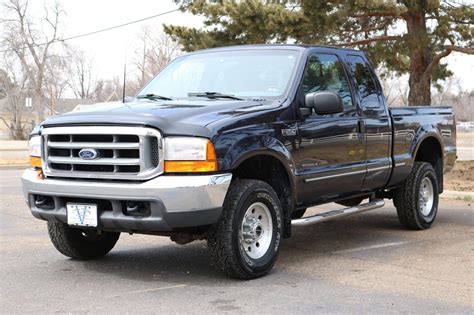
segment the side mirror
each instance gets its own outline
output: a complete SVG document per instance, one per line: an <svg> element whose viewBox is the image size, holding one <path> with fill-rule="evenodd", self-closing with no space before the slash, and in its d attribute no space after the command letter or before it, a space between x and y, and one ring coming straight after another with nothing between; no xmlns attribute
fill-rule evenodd
<svg viewBox="0 0 474 315"><path fill-rule="evenodd" d="M338 94L331 92L326 91L322 92L317 92L309 93L305 95L305 106L310 108L314 108L315 112L320 115L333 114L340 113L344 111L343 103L341 98Z"/></svg>

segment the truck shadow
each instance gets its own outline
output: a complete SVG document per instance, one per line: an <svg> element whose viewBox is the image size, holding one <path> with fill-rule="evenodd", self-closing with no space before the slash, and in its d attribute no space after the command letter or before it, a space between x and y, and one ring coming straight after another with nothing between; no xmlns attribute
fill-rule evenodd
<svg viewBox="0 0 474 315"><path fill-rule="evenodd" d="M283 241L279 259L269 277L264 277L260 281L271 278L271 274L275 275L283 271L298 269L298 265L312 264L316 270L319 263L332 256L337 252L384 242L391 242L406 238L406 231L401 227L393 210L389 212L382 210L311 226L294 228L292 237ZM85 262L76 262L92 272L111 274L132 280L143 281L157 281L175 284L179 283L206 285L216 285L216 280L224 282L236 282L221 275L213 266L204 240L182 246L172 243L166 245L141 247L138 242L136 249L128 245L125 249L117 248L101 260Z"/></svg>

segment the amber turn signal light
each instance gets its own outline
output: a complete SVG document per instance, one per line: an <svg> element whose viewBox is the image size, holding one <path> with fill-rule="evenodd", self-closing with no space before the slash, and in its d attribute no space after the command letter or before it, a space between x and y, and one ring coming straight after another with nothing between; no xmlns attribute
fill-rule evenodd
<svg viewBox="0 0 474 315"><path fill-rule="evenodd" d="M30 156L30 165L33 167L41 168L42 166L41 158L39 157L34 156Z"/></svg>
<svg viewBox="0 0 474 315"><path fill-rule="evenodd" d="M167 172L172 173L195 172L211 172L217 170L217 163L214 161L164 161L164 171Z"/></svg>

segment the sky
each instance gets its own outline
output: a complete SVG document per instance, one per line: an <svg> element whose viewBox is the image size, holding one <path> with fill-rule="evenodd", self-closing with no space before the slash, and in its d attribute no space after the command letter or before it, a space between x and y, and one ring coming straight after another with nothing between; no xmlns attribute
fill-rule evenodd
<svg viewBox="0 0 474 315"><path fill-rule="evenodd" d="M171 24L200 27L202 18L178 11L149 20L98 34L69 41L69 44L82 47L88 54L93 56L99 77L110 78L116 76L122 76L124 62L131 63L132 55L139 45L137 37L142 27L148 25L156 27L159 33L162 24ZM93 0L65 1L61 2L64 10L67 14L64 18L66 22L63 27L63 33L67 36L81 34L113 26L140 19L179 8L172 0L135 0L131 1Z"/></svg>
<svg viewBox="0 0 474 315"><path fill-rule="evenodd" d="M112 78L116 76L122 76L124 62L131 63L131 56L138 47L137 36L143 26L148 25L155 26L158 32L163 23L168 24L191 26L199 28L202 24L202 18L178 11L146 21L98 34L69 41L69 44L83 48L87 54L93 56L97 74L99 78ZM135 0L131 1L113 0L59 0L66 14L63 18L62 37L67 37L85 33L139 19L179 8L172 0ZM456 78L460 78L461 90L474 90L474 56L457 53L453 53L443 60L448 63L449 69L454 72Z"/></svg>

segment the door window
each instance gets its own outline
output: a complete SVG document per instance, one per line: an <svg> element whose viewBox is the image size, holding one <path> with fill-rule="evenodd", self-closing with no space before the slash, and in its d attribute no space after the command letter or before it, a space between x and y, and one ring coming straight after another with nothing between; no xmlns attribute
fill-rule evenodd
<svg viewBox="0 0 474 315"><path fill-rule="evenodd" d="M338 56L327 54L316 54L311 56L307 64L304 75L302 87L305 94L313 92L330 91L339 95L342 99L345 109L350 109L354 108L348 83L342 64L337 57Z"/></svg>
<svg viewBox="0 0 474 315"><path fill-rule="evenodd" d="M380 103L378 90L374 79L368 66L366 62L362 57L353 55L349 55L348 58L349 63L352 74L356 82L356 86L358 90L361 103L361 106L366 108L369 107L379 107Z"/></svg>

